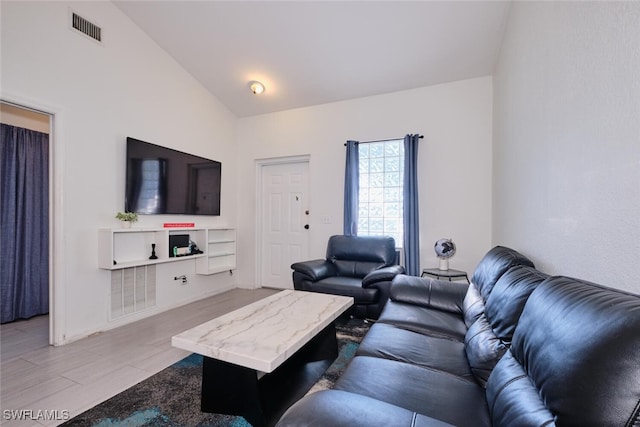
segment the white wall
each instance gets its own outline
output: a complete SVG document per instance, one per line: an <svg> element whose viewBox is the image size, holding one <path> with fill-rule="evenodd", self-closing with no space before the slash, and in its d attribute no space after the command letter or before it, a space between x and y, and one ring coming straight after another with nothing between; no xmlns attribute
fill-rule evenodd
<svg viewBox="0 0 640 427"><path fill-rule="evenodd" d="M539 268L549 273L573 276L636 292L640 291L640 113L640 2L513 2L501 52L494 79L494 114L493 243L513 246L533 258Z"/></svg>
<svg viewBox="0 0 640 427"><path fill-rule="evenodd" d="M310 155L311 235L310 258L324 258L328 236L342 233L343 195L345 152L344 142L349 139L364 141L401 137L408 133L424 133L419 150L421 267L437 266L437 259L433 251L433 244L440 237L451 237L457 245L459 251L451 261L451 267L471 271L485 252L490 249L491 231L491 189L492 83L491 76L412 90L239 119L238 124L238 190L241 208L238 212L238 221L243 225L239 235L239 250L243 255L239 262L240 286L256 286L255 263L256 159L301 155ZM331 224L321 223L323 217L331 218Z"/></svg>
<svg viewBox="0 0 640 427"><path fill-rule="evenodd" d="M235 117L128 19L111 2L8 2L2 1L2 97L20 103L50 106L56 113L54 124L57 128L54 152L57 181L55 204L60 213L55 233L59 243L54 266L60 279L56 284L62 310L57 338L63 341L115 326L108 322L110 273L97 268L97 231L99 227L118 227L114 216L124 205L125 139L129 136L221 161L223 165L222 216L218 218L167 216L142 218L138 225L144 227L160 226L165 221L194 221L198 225L236 225L235 132ZM227 275L199 276L194 275L194 260L158 267L158 309L164 309L234 286L234 279ZM69 28L69 8L103 28L103 45L99 45ZM188 274L190 284L182 288L172 277L177 274Z"/></svg>

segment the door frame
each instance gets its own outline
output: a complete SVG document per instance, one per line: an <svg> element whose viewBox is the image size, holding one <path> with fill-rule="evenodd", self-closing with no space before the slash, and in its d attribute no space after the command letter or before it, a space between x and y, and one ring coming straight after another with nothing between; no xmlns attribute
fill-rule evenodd
<svg viewBox="0 0 640 427"><path fill-rule="evenodd" d="M263 232L262 222L263 212L263 206L264 196L262 192L263 178L263 168L269 166L297 163L301 164L306 163L309 169L309 177L311 168L310 155L300 155L261 159L257 159L255 163L256 171L256 195L255 199L257 204L256 208L255 225L256 234L255 239L256 243L255 248L255 254L256 264L254 282L258 288L262 288L262 279L261 275L263 263L262 254ZM308 199L310 204L310 194L307 194Z"/></svg>
<svg viewBox="0 0 640 427"><path fill-rule="evenodd" d="M23 96L7 93L3 91L0 95L2 102L24 109L48 115L50 119L49 148L49 345L61 345L65 343L64 325L65 291L63 286L64 280L64 261L63 256L64 252L63 239L64 234L63 209L63 178L62 174L64 162L63 117L63 109L58 106L54 106Z"/></svg>

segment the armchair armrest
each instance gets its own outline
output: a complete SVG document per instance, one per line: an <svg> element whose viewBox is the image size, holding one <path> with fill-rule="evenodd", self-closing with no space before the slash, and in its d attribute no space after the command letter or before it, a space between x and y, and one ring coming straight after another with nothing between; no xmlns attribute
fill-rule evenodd
<svg viewBox="0 0 640 427"><path fill-rule="evenodd" d="M462 313L463 301L469 285L465 283L457 282L451 282L405 275L398 275L393 281L391 287L390 296L391 300L456 313Z"/></svg>
<svg viewBox="0 0 640 427"><path fill-rule="evenodd" d="M385 267L369 272L362 280L362 286L366 288L371 286L378 282L385 281L392 281L398 274L402 274L405 272L403 267L398 265L394 265L392 266Z"/></svg>
<svg viewBox="0 0 640 427"><path fill-rule="evenodd" d="M290 266L294 271L302 274L308 277L313 282L338 274L334 264L324 259L318 259L295 263Z"/></svg>

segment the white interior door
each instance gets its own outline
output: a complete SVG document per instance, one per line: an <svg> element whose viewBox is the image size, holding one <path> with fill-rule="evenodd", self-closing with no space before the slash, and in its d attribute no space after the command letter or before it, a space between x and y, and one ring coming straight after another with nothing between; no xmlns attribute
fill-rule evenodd
<svg viewBox="0 0 640 427"><path fill-rule="evenodd" d="M307 260L309 244L309 220L310 216L308 190L308 161L263 165L261 169L262 194L261 219L261 286L288 289L293 289L291 263Z"/></svg>

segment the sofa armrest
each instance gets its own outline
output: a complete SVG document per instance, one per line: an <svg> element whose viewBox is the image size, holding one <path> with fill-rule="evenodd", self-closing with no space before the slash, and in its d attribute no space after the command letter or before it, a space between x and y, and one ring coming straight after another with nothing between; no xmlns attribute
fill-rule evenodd
<svg viewBox="0 0 640 427"><path fill-rule="evenodd" d="M389 426L424 427L453 427L449 424L408 410L401 407L362 395L338 390L324 390L308 395L289 408L278 422L275 427L329 426L336 427L385 427Z"/></svg>
<svg viewBox="0 0 640 427"><path fill-rule="evenodd" d="M456 313L462 313L463 301L469 285L465 283L443 281L434 279L403 275L398 275L393 281L391 286L390 297L393 301L433 308L440 310Z"/></svg>
<svg viewBox="0 0 640 427"><path fill-rule="evenodd" d="M384 281L391 281L399 274L404 274L404 267L397 265L385 267L369 272L362 280L362 287L369 287L379 282Z"/></svg>
<svg viewBox="0 0 640 427"><path fill-rule="evenodd" d="M295 263L290 266L294 271L302 274L308 278L309 280L314 282L337 274L334 264L324 259L319 259Z"/></svg>

